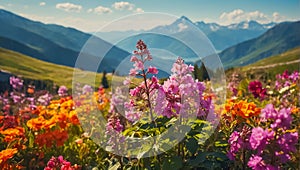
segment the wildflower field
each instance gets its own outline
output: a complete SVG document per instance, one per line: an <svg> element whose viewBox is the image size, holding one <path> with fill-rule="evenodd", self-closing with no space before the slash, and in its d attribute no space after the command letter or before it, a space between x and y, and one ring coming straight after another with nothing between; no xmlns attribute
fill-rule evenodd
<svg viewBox="0 0 300 170"><path fill-rule="evenodd" d="M137 45L131 60L133 66L123 84L125 88L106 89L102 86L95 88L89 85L78 84L75 89L69 89L65 86L61 86L56 93L52 94L46 90L37 90L28 84L24 84L22 78L10 76L10 88L0 95L0 169L42 169L49 170L94 169L232 169L253 169L257 170L270 169L300 169L300 144L299 140L300 124L300 77L298 69L292 72L286 71L269 80L252 79L244 78L237 73L228 76L226 94L226 103L218 103L209 81L201 82L194 77L194 67L185 63L183 59L179 58L174 61L170 76L166 79L157 79L158 69L151 66L146 66L147 62L151 60L155 61L145 43L140 40ZM141 81L132 81L136 77Z"/></svg>

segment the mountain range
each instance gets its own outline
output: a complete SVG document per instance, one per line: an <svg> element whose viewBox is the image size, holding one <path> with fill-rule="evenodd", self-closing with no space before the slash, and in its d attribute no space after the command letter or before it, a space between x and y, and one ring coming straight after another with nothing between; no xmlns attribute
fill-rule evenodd
<svg viewBox="0 0 300 170"><path fill-rule="evenodd" d="M46 24L30 20L12 13L8 11L0 9L0 22L2 26L0 28L0 47L2 47L28 55L35 58L57 64L74 67L78 56L85 43L90 39L91 35L72 28L67 28L59 25L51 24ZM97 37L93 37L93 49L89 50L85 56L87 60L93 63L102 58L104 58L97 71L112 71L117 65L116 61L120 61L129 55L129 53L112 45L109 43ZM104 56L100 56L96 52L103 49L111 49L109 53ZM80 69L90 70L89 65L85 65Z"/></svg>
<svg viewBox="0 0 300 170"><path fill-rule="evenodd" d="M300 21L295 22L287 22L281 23L270 29L262 35L256 38L243 42L231 47L224 50L219 55L223 64L225 68L248 65L262 59L275 55L280 54L296 47L300 46Z"/></svg>
<svg viewBox="0 0 300 170"><path fill-rule="evenodd" d="M175 39L178 38L188 41L193 41L193 28L200 28L203 32L203 41L208 44L197 44L198 42L192 42L200 51L204 51L203 56L207 56L213 52L206 49L211 46L209 39L217 49L224 49L219 55L222 62L226 68L250 64L264 58L284 52L295 47L300 46L300 37L299 33L300 27L300 21L295 22L291 22L260 24L255 21L245 21L240 23L223 26L215 23L193 22L184 16L169 25L159 26L148 31L151 32L157 32L162 34L145 34L132 36L122 41L115 46L108 42L96 36L75 29L53 24L46 24L30 20L12 13L8 11L0 9L0 20L1 24L0 31L0 47L21 53L37 59L56 64L74 67L79 54L84 54L84 64L79 68L85 70L93 70L91 66L103 58L101 64L97 69L98 72L106 71L110 72L114 70L130 56L130 52L134 50L135 44L141 37L151 49L153 56L161 57L160 67L171 67L171 64L176 56L180 56L191 61L186 61L191 63L198 59L199 54L194 52L188 45ZM90 42L88 50L80 51L84 48L87 41ZM123 32L111 32L118 36L126 34ZM102 54L101 51L112 48L107 54ZM134 34L139 32L131 31L127 31L127 33Z"/></svg>
<svg viewBox="0 0 300 170"><path fill-rule="evenodd" d="M182 16L175 21L169 25L158 26L149 30L139 31L129 30L131 31L124 31L100 32L96 33L96 35L112 43L114 43L122 39L132 35L137 34L144 32L158 32L164 34L170 35L185 32L189 29L188 26L199 28L208 38L213 44L217 51L221 51L231 46L250 39L257 37L265 32L269 29L278 24L273 22L266 24L261 24L255 21L242 21L242 22L225 26L215 23L206 23L202 21L196 22L192 22L188 17ZM188 25L185 23L189 23Z"/></svg>

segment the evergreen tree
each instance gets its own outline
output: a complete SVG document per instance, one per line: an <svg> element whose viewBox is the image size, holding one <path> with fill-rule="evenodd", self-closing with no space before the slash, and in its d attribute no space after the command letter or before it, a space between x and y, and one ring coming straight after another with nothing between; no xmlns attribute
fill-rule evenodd
<svg viewBox="0 0 300 170"><path fill-rule="evenodd" d="M106 71L103 71L103 75L101 83L104 89L105 88L109 88L108 81L106 75L107 74Z"/></svg>

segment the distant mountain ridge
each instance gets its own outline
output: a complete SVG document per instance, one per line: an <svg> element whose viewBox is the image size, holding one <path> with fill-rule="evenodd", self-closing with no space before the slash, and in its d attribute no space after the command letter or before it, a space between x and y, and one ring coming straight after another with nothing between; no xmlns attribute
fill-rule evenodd
<svg viewBox="0 0 300 170"><path fill-rule="evenodd" d="M226 68L238 66L242 66L250 64L262 59L282 53L294 48L300 46L300 20L295 22L287 22L281 23L272 28L262 35L256 38L249 40L228 48L219 54L222 62Z"/></svg>
<svg viewBox="0 0 300 170"><path fill-rule="evenodd" d="M196 22L191 21L190 19L185 16L182 16L172 23L167 25L158 26L149 30L144 30L147 32L159 32L162 34L177 34L181 32L187 32L188 28L185 23L187 22L198 28L210 39L212 43L215 47L217 51L221 51L231 46L250 39L257 37L265 32L269 29L278 24L273 22L266 24L261 24L255 21L242 21L242 22L225 26L215 23L206 23L202 21ZM113 31L111 32L101 32L97 33L98 36L110 42L115 42L129 36L142 32L144 31Z"/></svg>
<svg viewBox="0 0 300 170"><path fill-rule="evenodd" d="M8 49L23 53L32 57L57 64L74 67L76 61L82 47L91 36L91 35L72 28L68 28L53 24L44 24L40 22L33 21L17 15L5 10L0 9L0 21L1 25L0 29L1 45L0 47L4 47ZM122 58L126 57L130 54L123 50L113 46L109 43L99 38L94 37L93 42L98 51L102 49L111 49L99 67L98 71L112 71L116 67L118 63ZM105 57L93 52L97 50L91 50L87 56L87 60L91 60L91 62L95 62L98 57ZM81 68L89 70L88 65L86 68ZM9 46L4 42L9 42Z"/></svg>

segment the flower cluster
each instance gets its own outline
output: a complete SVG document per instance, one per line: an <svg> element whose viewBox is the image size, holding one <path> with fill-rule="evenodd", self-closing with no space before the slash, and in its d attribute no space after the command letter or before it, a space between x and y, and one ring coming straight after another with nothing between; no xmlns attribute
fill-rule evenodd
<svg viewBox="0 0 300 170"><path fill-rule="evenodd" d="M193 107L199 109L197 113L193 113L199 116L203 116L210 108L210 102L204 101L203 94L205 87L203 83L196 80L192 77L192 73L194 69L194 67L190 65L185 64L181 58L178 58L174 64L171 70L173 74L169 78L169 79L165 81L161 88L159 88L157 102L156 100L157 105L155 107L156 114L157 113L170 118L170 117L177 116L181 113L181 116L186 116L187 112Z"/></svg>
<svg viewBox="0 0 300 170"><path fill-rule="evenodd" d="M239 76L237 73L233 73L229 79L228 82L229 80L227 87L230 91L231 92L233 97L237 96L238 92Z"/></svg>
<svg viewBox="0 0 300 170"><path fill-rule="evenodd" d="M238 101L231 99L230 101L229 99L227 103L226 101L225 110L223 110L227 113L232 113L230 114L234 117L238 117L236 116L246 119L254 116L258 116L260 114L261 110L261 109L256 106L255 103L251 102L250 103L246 101L242 100Z"/></svg>
<svg viewBox="0 0 300 170"><path fill-rule="evenodd" d="M272 104L268 104L262 111L260 121L265 124L269 125L266 129L259 126L252 128L251 131L246 138L245 138L243 131L239 132L235 131L231 134L229 141L230 147L228 154L229 158L233 159L237 158L236 155L241 149L253 151L247 165L253 169L278 169L285 163L292 159L292 154L290 153L296 152L296 145L298 141L298 134L295 130L291 129L291 123L292 121L290 109L284 109L276 110ZM267 150L267 148L272 148L271 150ZM250 140L242 140L244 139L249 139Z"/></svg>
<svg viewBox="0 0 300 170"><path fill-rule="evenodd" d="M21 90L23 86L23 80L17 77L12 77L14 76L10 77L10 85L14 88L12 89Z"/></svg>
<svg viewBox="0 0 300 170"><path fill-rule="evenodd" d="M67 91L68 93L68 90L66 86L60 86L58 90L58 94L60 97L64 97L68 95Z"/></svg>
<svg viewBox="0 0 300 170"><path fill-rule="evenodd" d="M276 75L276 79L277 79L275 83L275 85L276 89L281 91L282 92L286 91L284 90L286 89L282 89L288 87L294 84L296 84L296 83L300 78L299 72L295 71L293 73L289 74L287 70L285 71L281 74Z"/></svg>
<svg viewBox="0 0 300 170"><path fill-rule="evenodd" d="M124 130L123 126L120 121L119 117L117 115L113 114L113 116L112 114L108 120L106 127L106 131L105 133L108 138L109 138L107 144L113 148L111 149L117 152L121 152L122 147L119 147L118 143L122 143L124 139L124 136L120 133Z"/></svg>
<svg viewBox="0 0 300 170"><path fill-rule="evenodd" d="M248 149L250 148L249 143L250 129L246 126L244 126L241 131L242 132L235 131L231 134L229 139L228 142L230 146L230 148L227 154L228 158L232 160L234 160L236 156L236 154L242 150L243 149Z"/></svg>
<svg viewBox="0 0 300 170"><path fill-rule="evenodd" d="M68 138L68 132L65 130L55 130L53 131L48 131L44 133L36 135L35 142L41 147L47 146L45 147L50 148L54 145L58 147L63 146L65 142ZM49 140L50 139L52 140Z"/></svg>
<svg viewBox="0 0 300 170"><path fill-rule="evenodd" d="M255 98L258 98L262 100L266 97L266 89L262 87L262 83L260 81L256 80L251 82L250 81L248 88L251 93L252 93Z"/></svg>
<svg viewBox="0 0 300 170"><path fill-rule="evenodd" d="M56 158L57 157L52 157L48 162L46 168L45 166L44 170L58 170L56 169L65 170L75 170L77 166L72 166L71 163L65 160L64 160L63 156L59 156Z"/></svg>
<svg viewBox="0 0 300 170"><path fill-rule="evenodd" d="M5 163L7 160L11 158L18 152L16 148L12 148L14 149L6 149L1 151L0 154L0 168L1 166L1 165Z"/></svg>

